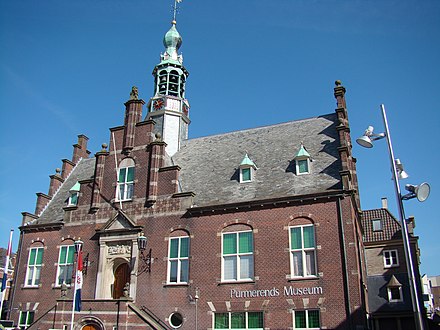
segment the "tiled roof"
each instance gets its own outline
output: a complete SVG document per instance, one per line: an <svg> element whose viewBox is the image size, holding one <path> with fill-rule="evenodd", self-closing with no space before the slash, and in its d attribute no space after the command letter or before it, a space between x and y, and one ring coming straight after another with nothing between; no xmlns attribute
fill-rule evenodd
<svg viewBox="0 0 440 330"><path fill-rule="evenodd" d="M401 239L401 228L400 224L394 217L387 209L382 208L380 209L376 209L363 211L362 216L362 224L364 232L364 237L363 235L364 242L374 242L385 241L395 239ZM382 231L373 231L372 221L378 219L382 219Z"/></svg>
<svg viewBox="0 0 440 330"><path fill-rule="evenodd" d="M195 193L195 206L203 206L214 205L290 196L297 196L307 194L320 193L341 188L340 174L341 166L338 149L340 145L336 129L337 121L336 113L312 118L218 135L192 139L183 142L181 149L173 157L174 164L180 166L180 184L183 191L190 191ZM312 158L311 174L296 176L294 158L302 141ZM246 152L258 168L252 181L244 183L239 182L239 166Z"/></svg>

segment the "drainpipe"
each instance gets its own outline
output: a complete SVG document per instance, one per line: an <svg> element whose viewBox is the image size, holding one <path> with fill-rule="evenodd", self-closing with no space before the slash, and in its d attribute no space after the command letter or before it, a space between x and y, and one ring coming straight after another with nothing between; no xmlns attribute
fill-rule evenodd
<svg viewBox="0 0 440 330"><path fill-rule="evenodd" d="M344 296L345 302L346 318L349 322L349 328L352 329L352 325L351 308L350 303L349 280L347 270L347 258L346 251L345 238L344 221L342 215L341 199L338 197L337 202L338 214L340 243L341 255L342 266L343 276Z"/></svg>

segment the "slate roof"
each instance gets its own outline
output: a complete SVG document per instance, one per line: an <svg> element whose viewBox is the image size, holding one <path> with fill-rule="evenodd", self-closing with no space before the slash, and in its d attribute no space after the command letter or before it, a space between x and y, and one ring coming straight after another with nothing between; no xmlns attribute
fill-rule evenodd
<svg viewBox="0 0 440 330"><path fill-rule="evenodd" d="M63 208L66 204L65 202L69 196L69 190L74 186L77 181L84 180L92 178L94 172L95 162L95 158L91 158L87 159L83 159L77 164L68 177L57 192L44 210L39 218L37 223L51 223L61 221L63 220L64 211Z"/></svg>
<svg viewBox="0 0 440 330"><path fill-rule="evenodd" d="M180 149L173 157L173 163L180 166L180 185L183 192L195 192L195 206L215 205L289 196L294 196L324 192L342 188L339 173L341 166L338 149L340 144L336 129L337 121L336 113L274 125L238 131L224 134L191 139L184 141ZM293 160L301 145L302 141L311 156L311 174L295 175L295 164ZM239 183L239 166L246 152L257 167L253 182Z"/></svg>
<svg viewBox="0 0 440 330"><path fill-rule="evenodd" d="M364 236L363 238L365 243L369 242L373 242L384 241L395 239L401 239L401 227L399 222L394 217L387 209L382 208L380 209L376 209L363 211L361 220L364 232ZM372 224L372 220L376 219L381 219L383 231L373 231Z"/></svg>

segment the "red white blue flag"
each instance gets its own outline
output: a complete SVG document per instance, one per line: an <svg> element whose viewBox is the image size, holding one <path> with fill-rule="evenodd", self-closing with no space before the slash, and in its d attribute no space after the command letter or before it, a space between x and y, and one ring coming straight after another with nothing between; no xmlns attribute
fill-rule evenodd
<svg viewBox="0 0 440 330"><path fill-rule="evenodd" d="M82 273L83 267L82 254L82 250L79 250L78 254L77 263L77 270L75 278L75 311L81 311L81 293L83 282L83 271Z"/></svg>

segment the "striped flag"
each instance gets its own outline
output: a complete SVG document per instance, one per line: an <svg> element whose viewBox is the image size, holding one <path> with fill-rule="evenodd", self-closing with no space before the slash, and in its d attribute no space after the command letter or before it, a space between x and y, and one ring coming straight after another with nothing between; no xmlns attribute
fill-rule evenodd
<svg viewBox="0 0 440 330"><path fill-rule="evenodd" d="M78 253L77 264L77 270L75 280L75 311L81 311L81 293L83 282L83 272L82 274L83 267L82 254L82 250L80 249Z"/></svg>

